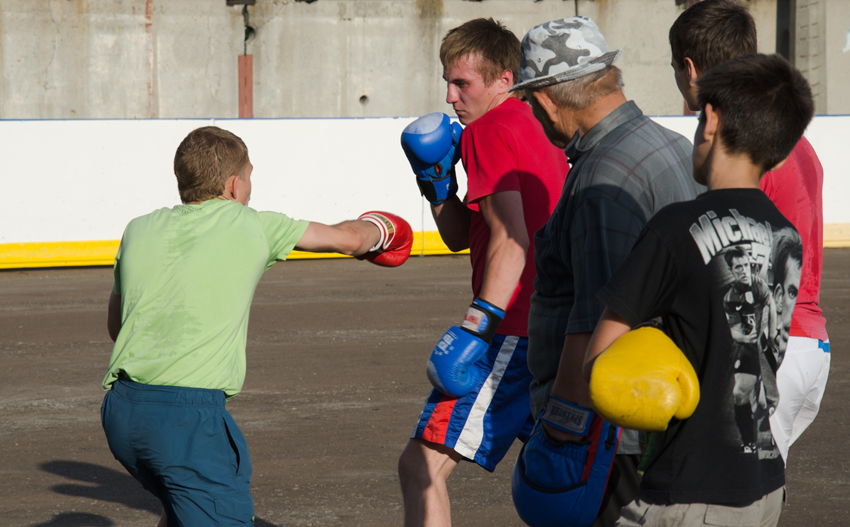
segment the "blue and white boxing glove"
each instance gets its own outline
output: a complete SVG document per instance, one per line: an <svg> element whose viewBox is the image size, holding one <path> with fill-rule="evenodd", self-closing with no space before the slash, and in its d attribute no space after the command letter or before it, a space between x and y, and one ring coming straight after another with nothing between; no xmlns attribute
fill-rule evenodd
<svg viewBox="0 0 850 527"><path fill-rule="evenodd" d="M438 205L457 194L458 187L454 166L460 159L460 140L463 129L459 123L451 123L448 115L438 112L421 117L407 126L401 134L401 145L417 178L417 183L423 196L430 202Z"/></svg>
<svg viewBox="0 0 850 527"><path fill-rule="evenodd" d="M435 388L446 395L460 397L472 391L480 381L481 370L475 368L475 364L486 352L499 324L505 316L505 311L480 298L474 300L468 309L461 326L452 326L442 337L435 346L428 361L426 371L428 379Z"/></svg>
<svg viewBox="0 0 850 527"><path fill-rule="evenodd" d="M620 436L620 429L604 420L593 411L551 396L546 407L537 421L530 437L520 452L512 476L512 494L515 507L521 519L530 527L589 527L596 520L604 495ZM550 437L543 426L544 422L562 430L586 437L582 442L557 441Z"/></svg>

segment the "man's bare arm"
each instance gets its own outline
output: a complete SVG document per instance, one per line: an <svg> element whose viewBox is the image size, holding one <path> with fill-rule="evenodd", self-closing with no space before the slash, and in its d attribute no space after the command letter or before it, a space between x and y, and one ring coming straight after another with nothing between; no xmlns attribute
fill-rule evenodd
<svg viewBox="0 0 850 527"><path fill-rule="evenodd" d="M453 196L442 203L438 205L431 205L432 214L439 230L442 240L451 251L456 252L470 248L470 241L469 234L471 213L465 203L460 200L457 196Z"/></svg>
<svg viewBox="0 0 850 527"><path fill-rule="evenodd" d="M487 252L482 288L479 296L491 303L505 309L513 295L526 264L526 256L530 242L525 224L521 194L517 191L505 191L490 195L478 201L480 210L491 231Z"/></svg>
<svg viewBox="0 0 850 527"><path fill-rule="evenodd" d="M589 384L590 372L595 358L620 336L626 333L630 328L618 315L606 308L594 332L587 332L567 334L565 339L557 375L551 393L555 396L586 408L593 408L589 393ZM561 441L565 440L580 441L584 437L559 430L544 423L547 431L554 439Z"/></svg>

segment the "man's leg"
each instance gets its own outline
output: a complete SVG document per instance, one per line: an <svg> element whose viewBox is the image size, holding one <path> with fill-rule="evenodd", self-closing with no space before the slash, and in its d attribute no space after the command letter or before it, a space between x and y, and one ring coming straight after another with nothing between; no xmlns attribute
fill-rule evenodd
<svg viewBox="0 0 850 527"><path fill-rule="evenodd" d="M791 337L788 342L784 360L777 373L777 384L780 395L779 403L775 412L770 418L770 425L773 436L783 458L787 462L789 447L813 421L817 414L828 377L830 361L829 346L828 341L824 343L814 339L799 337Z"/></svg>
<svg viewBox="0 0 850 527"><path fill-rule="evenodd" d="M529 385L532 378L526 364L527 338L523 337L496 335L487 353L476 365L483 372L481 384L472 392L460 398L447 397L434 389L429 396L408 444L399 461L399 473L406 510L405 515L406 525L450 525L450 508L446 485L447 478L461 459L467 459L492 472L516 439L526 441L534 423L530 414Z"/></svg>
<svg viewBox="0 0 850 527"><path fill-rule="evenodd" d="M451 525L450 503L446 483L448 477L462 458L457 452L443 445L432 443L419 439L411 439L400 458L398 468L405 510L405 527L419 526L438 527L446 527Z"/></svg>
<svg viewBox="0 0 850 527"><path fill-rule="evenodd" d="M821 354L821 370L813 386L809 391L802 407L796 416L792 430L790 444L793 444L815 419L818 413L828 378L831 360L831 354L828 352Z"/></svg>

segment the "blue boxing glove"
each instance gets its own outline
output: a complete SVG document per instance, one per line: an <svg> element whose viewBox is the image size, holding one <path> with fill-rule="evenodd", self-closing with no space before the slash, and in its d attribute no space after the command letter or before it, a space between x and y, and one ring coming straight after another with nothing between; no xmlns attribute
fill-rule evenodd
<svg viewBox="0 0 850 527"><path fill-rule="evenodd" d="M459 143L463 129L458 123L450 123L449 117L442 113L432 113L418 119L407 126L401 134L401 145L417 178L417 183L423 196L430 202L438 205L457 194L458 187L454 166L460 159Z"/></svg>
<svg viewBox="0 0 850 527"><path fill-rule="evenodd" d="M486 353L497 327L506 314L503 310L480 298L474 300L468 309L461 327L453 326L443 335L434 348L427 364L427 377L435 388L446 395L460 397L472 391L481 380L481 371L475 367L475 363Z"/></svg>
<svg viewBox="0 0 850 527"><path fill-rule="evenodd" d="M596 520L604 495L619 440L620 430L589 410L555 398L551 398L546 408L537 422L529 439L520 451L512 476L512 494L515 507L521 519L530 527L588 527ZM566 423L564 430L586 436L584 441L577 442L553 440L546 432L543 423L554 424L559 428Z"/></svg>

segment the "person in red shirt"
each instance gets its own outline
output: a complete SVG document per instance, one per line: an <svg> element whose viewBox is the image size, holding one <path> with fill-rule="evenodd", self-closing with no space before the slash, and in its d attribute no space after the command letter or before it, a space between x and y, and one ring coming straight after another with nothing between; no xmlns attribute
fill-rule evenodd
<svg viewBox="0 0 850 527"><path fill-rule="evenodd" d="M520 43L516 36L496 20L474 19L448 32L441 45L440 56L448 86L446 102L451 104L464 128L460 142L461 157L468 179L466 198L453 195L431 207L442 239L451 251L470 250L473 298L504 314L483 357L470 366L482 374L470 393L457 398L433 389L409 442L399 461L399 473L405 508L405 525L450 525L451 519L446 480L460 460L473 461L492 473L517 437L525 441L534 423L530 410L529 385L532 379L526 363L528 314L535 273L533 233L546 223L559 198L569 169L564 151L552 146L528 105L509 91L517 81L520 58Z"/></svg>

